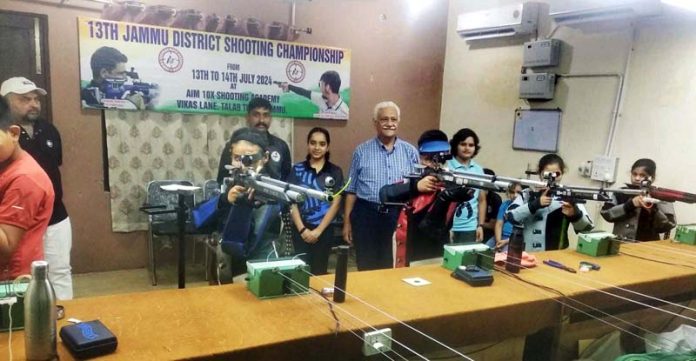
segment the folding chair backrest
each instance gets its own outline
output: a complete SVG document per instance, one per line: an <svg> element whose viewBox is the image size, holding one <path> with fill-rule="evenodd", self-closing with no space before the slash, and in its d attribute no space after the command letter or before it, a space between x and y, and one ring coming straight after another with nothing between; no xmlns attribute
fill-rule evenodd
<svg viewBox="0 0 696 361"><path fill-rule="evenodd" d="M161 189L161 186L166 185L177 184L189 186L193 186L192 181L182 180L155 180L148 183L147 192L147 204L153 206L161 205L166 206L166 209L173 209L177 207L178 203L178 194ZM176 213L168 213L164 214L152 215L152 221L164 222L165 221L176 221ZM189 208L193 207L194 203L193 195L187 196L186 202Z"/></svg>

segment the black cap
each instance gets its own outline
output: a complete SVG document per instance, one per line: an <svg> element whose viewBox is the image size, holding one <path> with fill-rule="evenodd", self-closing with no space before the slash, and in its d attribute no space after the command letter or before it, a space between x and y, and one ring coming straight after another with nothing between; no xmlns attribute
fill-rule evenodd
<svg viewBox="0 0 696 361"><path fill-rule="evenodd" d="M242 128L235 131L232 135L231 139L231 143L234 144L241 140L247 141L248 142L259 146L264 153L268 147L268 142L266 134L258 130L250 128Z"/></svg>

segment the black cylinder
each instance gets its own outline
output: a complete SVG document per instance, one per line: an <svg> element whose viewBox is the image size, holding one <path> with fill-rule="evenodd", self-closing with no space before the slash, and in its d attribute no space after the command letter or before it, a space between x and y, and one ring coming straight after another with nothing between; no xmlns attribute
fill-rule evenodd
<svg viewBox="0 0 696 361"><path fill-rule="evenodd" d="M512 273L519 273L522 255L522 253L525 249L525 245L523 235L523 228L518 225L514 225L509 241L506 263L505 268L508 271Z"/></svg>
<svg viewBox="0 0 696 361"><path fill-rule="evenodd" d="M178 275L178 288L181 289L185 288L185 263L186 251L185 234L187 211L186 199L185 194L179 192L178 197L177 217L178 241L178 263L177 267Z"/></svg>
<svg viewBox="0 0 696 361"><path fill-rule="evenodd" d="M333 299L335 303L340 303L344 302L345 298L345 293L347 281L347 266L348 262L349 246L342 245L337 247L337 262L335 276Z"/></svg>

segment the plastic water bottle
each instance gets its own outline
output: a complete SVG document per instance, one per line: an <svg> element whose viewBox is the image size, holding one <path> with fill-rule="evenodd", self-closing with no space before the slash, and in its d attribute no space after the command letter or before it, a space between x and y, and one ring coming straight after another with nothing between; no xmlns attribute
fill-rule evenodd
<svg viewBox="0 0 696 361"><path fill-rule="evenodd" d="M54 290L48 278L48 263L45 261L33 261L31 267L32 279L25 294L24 305L25 332L25 351L27 360L55 360L57 355L56 348L56 300Z"/></svg>

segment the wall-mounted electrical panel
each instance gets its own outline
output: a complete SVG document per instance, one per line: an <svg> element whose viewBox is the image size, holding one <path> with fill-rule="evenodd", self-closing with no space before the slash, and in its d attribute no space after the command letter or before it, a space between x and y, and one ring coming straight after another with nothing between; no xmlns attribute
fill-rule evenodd
<svg viewBox="0 0 696 361"><path fill-rule="evenodd" d="M528 68L535 67L555 67L560 63L561 49L561 41L556 39L549 39L545 40L533 41L524 44L523 62L523 66Z"/></svg>
<svg viewBox="0 0 696 361"><path fill-rule="evenodd" d="M521 74L520 79L519 98L523 99L540 100L548 100L553 99L554 95L556 74L550 73L531 73L529 74Z"/></svg>
<svg viewBox="0 0 696 361"><path fill-rule="evenodd" d="M619 159L618 157L599 155L595 156L592 162L592 169L590 179L603 182L614 183L616 180L616 176Z"/></svg>
<svg viewBox="0 0 696 361"><path fill-rule="evenodd" d="M578 170L579 174L583 177L589 178L591 176L592 168L592 161L589 160L582 163L578 166Z"/></svg>

